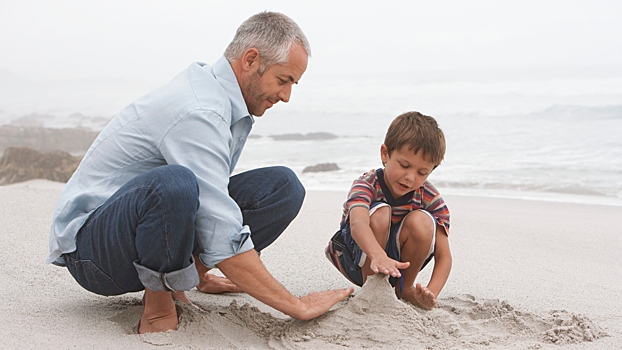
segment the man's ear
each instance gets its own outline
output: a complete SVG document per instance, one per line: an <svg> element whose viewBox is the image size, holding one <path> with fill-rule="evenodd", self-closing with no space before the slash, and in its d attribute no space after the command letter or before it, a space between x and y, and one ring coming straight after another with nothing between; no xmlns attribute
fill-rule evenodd
<svg viewBox="0 0 622 350"><path fill-rule="evenodd" d="M247 72L252 72L258 69L260 64L260 56L259 51L255 48L251 48L244 52L240 61L243 70Z"/></svg>

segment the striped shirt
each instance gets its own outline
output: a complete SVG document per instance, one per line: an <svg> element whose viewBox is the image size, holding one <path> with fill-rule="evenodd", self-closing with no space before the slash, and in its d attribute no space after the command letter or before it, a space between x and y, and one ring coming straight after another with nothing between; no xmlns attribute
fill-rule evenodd
<svg viewBox="0 0 622 350"><path fill-rule="evenodd" d="M450 221L450 213L444 201L439 192L430 182L426 180L421 187L408 193L402 197L396 200L392 195L384 181L384 176L383 169L372 170L372 169L354 181L349 193L347 201L344 204L344 209L342 219L342 224L346 222L348 217L349 211L354 207L360 206L370 209L372 203L379 202L387 203L391 206L392 210L391 220L393 224L401 222L406 215L415 210L422 209L428 211L434 217L438 224L443 226L448 234L449 233Z"/></svg>

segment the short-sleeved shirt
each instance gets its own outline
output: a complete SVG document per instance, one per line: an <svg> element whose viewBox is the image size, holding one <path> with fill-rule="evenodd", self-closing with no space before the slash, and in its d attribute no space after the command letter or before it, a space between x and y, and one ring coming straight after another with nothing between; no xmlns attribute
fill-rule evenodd
<svg viewBox="0 0 622 350"><path fill-rule="evenodd" d="M364 207L370 210L372 203L383 202L388 204L392 207L391 214L391 219L392 225L401 222L406 215L415 210L422 209L428 211L435 219L438 224L444 227L446 232L449 233L450 221L450 213L442 197L439 192L427 179L422 186L406 194L398 199L394 199L384 180L384 173L382 168L375 170L371 170L367 172L354 181L349 193L348 198L344 204L343 214L341 224L347 223L349 213L352 208L357 207Z"/></svg>

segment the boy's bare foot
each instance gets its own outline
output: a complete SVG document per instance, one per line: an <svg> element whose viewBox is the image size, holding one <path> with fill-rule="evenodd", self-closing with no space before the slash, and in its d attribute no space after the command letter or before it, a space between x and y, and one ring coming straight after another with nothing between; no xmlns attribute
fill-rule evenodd
<svg viewBox="0 0 622 350"><path fill-rule="evenodd" d="M171 292L158 292L147 289L145 289L145 294L143 300L144 306L144 310L139 323L138 330L139 334L159 332L164 332L177 329L179 321L176 309Z"/></svg>
<svg viewBox="0 0 622 350"><path fill-rule="evenodd" d="M239 293L243 291L240 288L229 280L229 279L205 272L200 277L200 283L196 288L200 291L204 293L214 294L229 293Z"/></svg>
<svg viewBox="0 0 622 350"><path fill-rule="evenodd" d="M401 294L396 288L396 293L398 297L406 300L417 306L427 310L431 310L437 306L437 301L435 295L428 288L424 287L418 282L415 287L405 287Z"/></svg>

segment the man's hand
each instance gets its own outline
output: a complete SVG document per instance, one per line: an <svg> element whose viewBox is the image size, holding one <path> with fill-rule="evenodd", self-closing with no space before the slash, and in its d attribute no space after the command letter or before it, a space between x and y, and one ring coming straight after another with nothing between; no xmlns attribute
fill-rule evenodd
<svg viewBox="0 0 622 350"><path fill-rule="evenodd" d="M326 312L334 305L349 295L355 290L351 286L349 288L319 292L308 294L299 298L302 305L299 311L294 313L290 314L291 317L302 320L308 320L320 316Z"/></svg>
<svg viewBox="0 0 622 350"><path fill-rule="evenodd" d="M298 298L287 291L267 270L253 249L222 261L218 264L218 268L236 285L250 295L262 302L292 317L303 320L307 320L318 316L328 311L331 307L354 291L352 287L344 289L312 293Z"/></svg>

